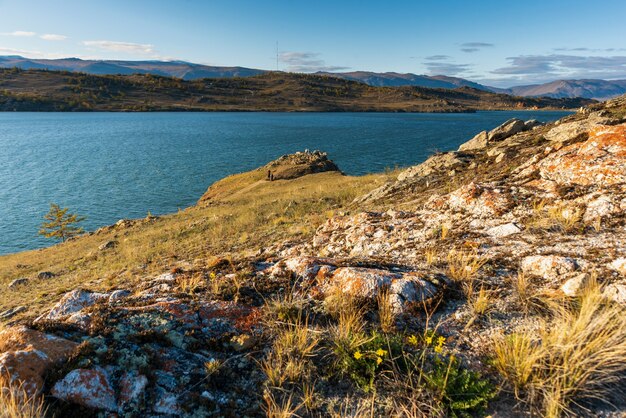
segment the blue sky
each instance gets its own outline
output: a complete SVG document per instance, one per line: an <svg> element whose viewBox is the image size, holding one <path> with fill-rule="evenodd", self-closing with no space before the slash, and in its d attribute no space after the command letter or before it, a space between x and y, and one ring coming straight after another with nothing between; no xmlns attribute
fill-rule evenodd
<svg viewBox="0 0 626 418"><path fill-rule="evenodd" d="M452 75L498 86L542 82L562 78L587 78L626 79L626 0L598 1L477 1L352 1L190 0L166 1L155 0L59 1L0 0L0 55L19 55L38 58L72 57L106 59L175 59L213 65L233 65L276 70L276 42L279 50L278 69L290 71L388 71Z"/></svg>

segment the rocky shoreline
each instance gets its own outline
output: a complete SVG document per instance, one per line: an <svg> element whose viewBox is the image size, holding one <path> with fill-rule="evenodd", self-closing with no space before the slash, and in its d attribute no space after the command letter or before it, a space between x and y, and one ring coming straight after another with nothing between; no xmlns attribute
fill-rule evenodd
<svg viewBox="0 0 626 418"><path fill-rule="evenodd" d="M626 306L626 97L582 109L552 125L514 119L489 132L481 132L454 152L436 154L424 163L401 172L396 179L354 199L352 214L334 214L316 230L312 239L269 242L254 254L222 255L209 264L186 260L162 275L141 277L139 285L101 292L81 288L65 293L54 307L36 319L0 331L0 371L12 382L21 382L28 395L44 395L50 409L59 416L261 416L289 408L300 416L358 416L369 410L375 416L529 416L546 413L541 402L533 404L494 369L494 340L524 330L537 330L537 341L541 340L543 324L555 319L546 313L554 303L573 305L594 285L599 296L595 301L623 313ZM437 361L446 360L474 383L491 382L480 400L439 397L435 384L409 390L393 379L408 374L397 362L399 357L426 355L425 377L437 375ZM282 181L338 169L323 152L305 153L284 157L257 170L262 177L269 169ZM300 358L302 370L277 383L264 364L278 370L295 362L291 352L283 365L275 357L279 340L296 329L315 334L315 349ZM344 299L358 303L364 340L345 358L338 351L337 327L342 327L342 314L332 310ZM625 400L606 388L604 402L587 398L578 391L562 413L620 416L626 411ZM370 376L367 369L350 368L367 352L368 343L384 336L387 346L378 346L369 385L354 377ZM212 205L224 192L218 183L209 189L198 204ZM613 367L615 388L624 388L623 368ZM313 407L306 401L310 387L316 392ZM615 337L625 344L624 330ZM524 279L526 295L519 289Z"/></svg>

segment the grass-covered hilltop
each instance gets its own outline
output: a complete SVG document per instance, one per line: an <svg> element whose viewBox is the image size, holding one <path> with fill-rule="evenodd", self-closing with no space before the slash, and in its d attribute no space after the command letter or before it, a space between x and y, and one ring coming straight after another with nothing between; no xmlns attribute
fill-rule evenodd
<svg viewBox="0 0 626 418"><path fill-rule="evenodd" d="M16 68L0 69L0 111L290 111L414 112L472 112L478 110L555 109L576 109L596 101L580 98L518 97L465 87L454 89L438 89L419 87L374 87L361 82L321 75L274 72L248 77L220 78L207 78L191 80L147 74L123 75L93 75L63 71L23 70Z"/></svg>
<svg viewBox="0 0 626 418"><path fill-rule="evenodd" d="M7 416L234 417L407 417L622 416L626 411L626 194L626 97L589 106L552 124L512 120L491 131L478 133L456 151L435 154L422 164L402 170L358 177L345 175L323 152L303 152L279 158L256 170L227 177L211 185L195 206L170 215L121 221L48 248L0 257L0 366L1 380L0 411L9 411ZM26 71L13 77L51 77L120 82L121 78ZM246 83L270 82L275 75L245 79ZM315 80L294 75L290 82ZM347 88L367 88L343 80Z"/></svg>

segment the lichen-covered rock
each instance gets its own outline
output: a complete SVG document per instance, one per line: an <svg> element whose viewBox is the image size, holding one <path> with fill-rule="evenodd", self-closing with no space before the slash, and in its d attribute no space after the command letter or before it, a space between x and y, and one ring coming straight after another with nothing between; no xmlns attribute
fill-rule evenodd
<svg viewBox="0 0 626 418"><path fill-rule="evenodd" d="M428 176L438 171L457 169L466 166L471 161L472 156L465 153L455 152L445 152L436 154L430 157L424 162L418 165L409 168L401 172L397 178L400 182L415 178L419 178Z"/></svg>
<svg viewBox="0 0 626 418"><path fill-rule="evenodd" d="M55 384L51 391L52 396L66 401L75 403L82 406L114 412L118 409L115 392L111 386L107 373L101 369L75 369L70 372L62 379Z"/></svg>
<svg viewBox="0 0 626 418"><path fill-rule="evenodd" d="M300 256L295 257L289 257L281 260L269 268L267 272L272 275L279 276L291 273L300 278L310 280L316 277L322 267L326 265L325 271L329 269L334 269L334 266L330 265L332 262L328 259L321 259L316 257Z"/></svg>
<svg viewBox="0 0 626 418"><path fill-rule="evenodd" d="M526 274L542 277L546 279L555 279L563 275L574 272L580 269L580 261L569 257L554 255L536 255L525 257L521 263L521 269Z"/></svg>
<svg viewBox="0 0 626 418"><path fill-rule="evenodd" d="M48 314L45 314L37 318L36 322L44 320L62 320L79 311L87 307L109 299L109 294L98 293L80 289L76 289L65 294L61 299L51 310Z"/></svg>
<svg viewBox="0 0 626 418"><path fill-rule="evenodd" d="M464 186L449 194L447 203L452 210L468 212L479 218L484 218L496 216L501 216L511 208L513 202L508 194L500 189L472 182Z"/></svg>
<svg viewBox="0 0 626 418"><path fill-rule="evenodd" d="M379 269L355 267L343 267L337 269L324 287L328 288L338 288L343 292L354 297L375 301L381 290L385 288L389 290L390 301L396 313L404 312L407 306L424 303L438 295L439 288L417 272L395 272Z"/></svg>
<svg viewBox="0 0 626 418"><path fill-rule="evenodd" d="M148 379L145 375L137 373L135 370L130 372L125 372L119 382L119 395L118 399L120 412L126 410L131 410L142 402L145 396L145 392L148 385Z"/></svg>
<svg viewBox="0 0 626 418"><path fill-rule="evenodd" d="M39 394L43 388L45 372L51 367L67 359L76 348L77 344L71 341L24 327L13 327L0 332L0 374L8 376L10 381L22 383L25 390L31 395Z"/></svg>
<svg viewBox="0 0 626 418"><path fill-rule="evenodd" d="M590 223L594 220L600 218L600 219L608 217L620 212L620 207L615 203L610 195L600 195L600 196L590 201L587 205L583 218L584 222Z"/></svg>
<svg viewBox="0 0 626 418"><path fill-rule="evenodd" d="M595 126L589 133L589 137L586 141L570 145L548 156L538 164L541 177L545 179L554 181L560 184L570 185L575 184L585 186L597 185L602 186L607 186L626 183L626 124L614 126Z"/></svg>

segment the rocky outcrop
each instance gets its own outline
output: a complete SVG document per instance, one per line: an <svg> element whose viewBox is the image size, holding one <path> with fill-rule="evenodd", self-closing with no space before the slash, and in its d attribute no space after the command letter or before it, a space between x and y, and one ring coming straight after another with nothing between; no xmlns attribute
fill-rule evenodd
<svg viewBox="0 0 626 418"><path fill-rule="evenodd" d="M426 177L441 170L447 170L458 169L466 166L472 160L470 155L458 152L448 152L446 153L439 153L430 157L423 163L405 170L399 174L397 179L401 182L410 179L421 177Z"/></svg>
<svg viewBox="0 0 626 418"><path fill-rule="evenodd" d="M586 141L573 144L565 147L541 161L538 166L541 177L547 180L554 181L559 184L573 184L585 186L596 185L608 186L626 183L626 123L615 126L606 126L602 125L596 126L586 133L589 137Z"/></svg>
<svg viewBox="0 0 626 418"><path fill-rule="evenodd" d="M547 132L544 136L546 140L554 142L566 142L585 137L589 131L599 125L603 125L610 121L610 119L602 116L599 113L595 112L583 119L569 122L559 123Z"/></svg>
<svg viewBox="0 0 626 418"><path fill-rule="evenodd" d="M525 122L519 119L514 118L507 121L490 131L482 131L470 140L466 142L459 147L459 151L473 151L486 148L489 144L503 140L521 132L529 130L542 125L542 123L535 120L530 120Z"/></svg>
<svg viewBox="0 0 626 418"><path fill-rule="evenodd" d="M327 153L319 151L311 151L306 150L303 152L298 152L294 154L284 155L263 167L262 171L271 171L275 180L285 180L294 179L305 175L330 171L339 171L339 169L328 157Z"/></svg>

